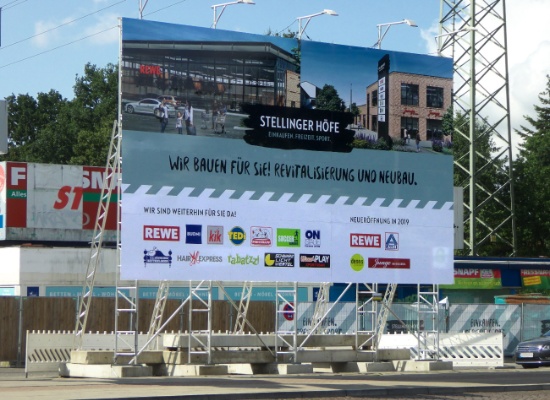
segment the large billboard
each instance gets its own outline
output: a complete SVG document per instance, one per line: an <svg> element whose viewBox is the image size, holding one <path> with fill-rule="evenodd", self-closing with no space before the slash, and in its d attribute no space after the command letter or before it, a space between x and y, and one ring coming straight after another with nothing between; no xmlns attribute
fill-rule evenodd
<svg viewBox="0 0 550 400"><path fill-rule="evenodd" d="M105 168L99 167L28 163L18 162L0 162L0 240L26 241L31 239L35 241L53 241L89 243L92 239L102 187L106 177ZM104 241L116 242L117 200L116 188L110 201L108 217L105 226ZM114 187L117 181L112 181Z"/></svg>
<svg viewBox="0 0 550 400"><path fill-rule="evenodd" d="M445 58L386 51L130 19L122 19L121 95L123 136L122 255L121 279L151 280L293 281L308 282L453 283L453 199L452 158L447 147L432 145L432 132L419 132L419 142L405 140L396 124L405 128L437 126L450 103L452 61ZM385 127L382 133L363 122L379 119L379 113L368 111L375 100L366 89L379 84L379 60L388 60L384 71ZM401 104L403 82L407 82L406 105ZM434 93L441 96L440 103L432 102Z"/></svg>

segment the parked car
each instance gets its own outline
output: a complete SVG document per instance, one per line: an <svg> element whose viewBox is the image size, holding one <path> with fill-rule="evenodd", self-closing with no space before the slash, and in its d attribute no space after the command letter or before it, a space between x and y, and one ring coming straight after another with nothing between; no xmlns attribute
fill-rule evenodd
<svg viewBox="0 0 550 400"><path fill-rule="evenodd" d="M127 113L137 113L146 114L157 115L162 102L157 99L150 98L146 98L136 102L131 102L126 104L124 108ZM176 114L175 108L171 104L167 104L169 116L174 118Z"/></svg>
<svg viewBox="0 0 550 400"><path fill-rule="evenodd" d="M550 330L540 337L521 342L518 345L515 351L515 362L525 368L536 368L540 366L550 366Z"/></svg>
<svg viewBox="0 0 550 400"><path fill-rule="evenodd" d="M162 100L166 100L167 103L177 109L179 107L182 105L180 99L174 96L170 95L160 95L162 96L158 96L157 99L158 100L162 102Z"/></svg>

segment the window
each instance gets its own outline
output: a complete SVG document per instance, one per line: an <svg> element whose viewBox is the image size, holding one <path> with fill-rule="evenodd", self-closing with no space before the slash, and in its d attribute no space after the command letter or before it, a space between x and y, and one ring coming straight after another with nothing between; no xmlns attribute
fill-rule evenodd
<svg viewBox="0 0 550 400"><path fill-rule="evenodd" d="M410 105L419 106L419 86L417 85L402 83L401 86L401 105Z"/></svg>
<svg viewBox="0 0 550 400"><path fill-rule="evenodd" d="M427 98L426 96L427 107L436 108L443 108L443 88L439 87L434 87L428 86L427 89Z"/></svg>
<svg viewBox="0 0 550 400"><path fill-rule="evenodd" d="M375 116L371 116L371 125L370 129L373 131L377 132L378 130L378 119L377 115L373 115Z"/></svg>
<svg viewBox="0 0 550 400"><path fill-rule="evenodd" d="M443 121L439 120L428 119L427 122L427 140L442 140L443 138L442 126L442 122Z"/></svg>
<svg viewBox="0 0 550 400"><path fill-rule="evenodd" d="M371 105L373 106L377 106L378 104L378 91L376 90L375 89L372 93L372 101Z"/></svg>
<svg viewBox="0 0 550 400"><path fill-rule="evenodd" d="M419 130L419 119L417 118L405 117L401 117L401 131L403 134L405 129L407 130L407 134L412 138L414 138L416 134Z"/></svg>

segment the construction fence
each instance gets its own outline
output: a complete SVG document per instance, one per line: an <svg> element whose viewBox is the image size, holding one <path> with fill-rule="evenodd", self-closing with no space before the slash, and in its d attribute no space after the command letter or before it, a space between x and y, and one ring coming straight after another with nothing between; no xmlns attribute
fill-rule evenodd
<svg viewBox="0 0 550 400"><path fill-rule="evenodd" d="M438 330L445 333L467 332L504 333L504 355L510 356L520 341L539 336L550 329L550 305L532 304L455 304L441 309L429 319L416 304L405 304L393 303L385 328L385 333L404 333L417 331L419 323L421 330ZM74 331L78 309L77 298L41 297L0 297L0 361L8 361L23 365L26 331ZM276 304L270 301L252 301L248 307L247 318L257 332L275 332L275 324L278 330L288 331L294 328L294 318L298 333L306 333L313 329L315 302L303 302L298 304L295 314L289 313L276 320L275 312ZM333 334L349 334L357 331L356 303L344 303L334 305L316 329L318 333ZM94 298L88 317L86 332L113 332L115 327L115 298ZM228 301L212 301L212 328L214 332L233 332L237 312ZM144 299L138 302L139 315L137 323L138 331L147 333L156 300ZM184 332L189 330L188 304L185 304L165 327L166 332ZM197 313L191 320L193 330L203 330L207 328L207 313ZM181 305L183 300L168 300L164 310L164 318L173 314ZM362 315L359 321L359 328L364 331L374 329L371 316ZM131 326L131 315L124 313L119 318L119 330ZM244 332L251 331L245 326Z"/></svg>

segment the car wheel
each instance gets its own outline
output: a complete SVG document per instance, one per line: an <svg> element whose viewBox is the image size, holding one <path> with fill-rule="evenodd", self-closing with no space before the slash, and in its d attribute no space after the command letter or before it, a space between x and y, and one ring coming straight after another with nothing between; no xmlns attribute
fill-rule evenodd
<svg viewBox="0 0 550 400"><path fill-rule="evenodd" d="M538 365L524 364L521 366L525 369L532 369L540 367Z"/></svg>
<svg viewBox="0 0 550 400"><path fill-rule="evenodd" d="M126 107L126 111L131 114L132 113L134 113L134 109L133 106L129 105Z"/></svg>

